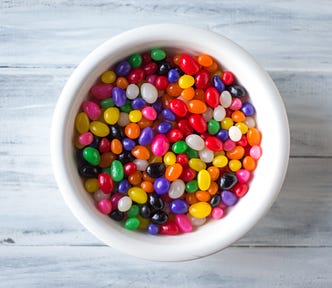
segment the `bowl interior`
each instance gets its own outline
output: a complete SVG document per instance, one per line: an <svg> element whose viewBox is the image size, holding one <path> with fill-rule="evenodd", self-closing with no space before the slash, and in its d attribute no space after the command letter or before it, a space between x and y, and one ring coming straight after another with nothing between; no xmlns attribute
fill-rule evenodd
<svg viewBox="0 0 332 288"><path fill-rule="evenodd" d="M59 99L54 115L51 139L52 161L56 178L60 189L66 202L74 214L84 226L105 243L126 253L139 257L156 260L184 260L196 258L208 255L226 247L244 235L263 216L273 203L281 187L287 167L289 152L289 131L286 113L280 96L268 74L241 48L229 40L217 34L191 27L176 25L163 24L143 27L123 33L111 39L100 46L89 55L77 68L68 81ZM135 52L147 51L155 47L162 47L170 51L186 51L196 55L203 52L210 55L219 62L224 70L230 70L235 74L238 81L245 87L249 94L250 100L255 107L257 125L262 134L262 141L261 146L264 153L259 161L250 185L249 191L228 213L222 220L213 220L191 233L174 236L153 236L143 233L127 231L116 222L98 212L91 196L85 191L80 177L77 171L73 142L74 120L82 102L87 98L88 92L99 76L111 66Z"/></svg>

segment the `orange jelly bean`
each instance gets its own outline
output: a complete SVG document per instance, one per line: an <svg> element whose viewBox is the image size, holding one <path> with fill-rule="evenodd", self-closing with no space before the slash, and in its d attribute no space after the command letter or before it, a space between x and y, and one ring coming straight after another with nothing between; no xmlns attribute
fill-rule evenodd
<svg viewBox="0 0 332 288"><path fill-rule="evenodd" d="M141 184L140 183L142 182L142 172L138 171L135 171L134 173L128 176L128 180L131 184L136 186Z"/></svg>
<svg viewBox="0 0 332 288"><path fill-rule="evenodd" d="M187 106L190 113L199 114L204 114L202 113L206 112L207 108L206 104L203 101L199 100L192 100L188 102L187 101Z"/></svg>
<svg viewBox="0 0 332 288"><path fill-rule="evenodd" d="M190 88L183 89L183 91L181 93L181 97L185 100L192 100L190 99L194 98L195 94L195 89L192 87L188 87Z"/></svg>
<svg viewBox="0 0 332 288"><path fill-rule="evenodd" d="M148 181L152 183L155 181L155 178L153 178L150 176L144 171L143 174L143 179L144 181Z"/></svg>
<svg viewBox="0 0 332 288"><path fill-rule="evenodd" d="M211 182L209 189L206 191L211 195L215 195L218 191L219 187L218 189L218 184L215 182Z"/></svg>
<svg viewBox="0 0 332 288"><path fill-rule="evenodd" d="M111 142L111 150L114 154L118 154L117 155L122 153L123 149L121 141L117 139L113 139Z"/></svg>
<svg viewBox="0 0 332 288"><path fill-rule="evenodd" d="M177 84L179 83L172 83L168 85L166 91L169 96L176 97L180 96L182 91L184 90Z"/></svg>
<svg viewBox="0 0 332 288"><path fill-rule="evenodd" d="M138 122L137 123L141 130L142 129L143 129L147 127L151 127L153 125L153 121L151 120L145 119L147 118L142 117L140 121Z"/></svg>
<svg viewBox="0 0 332 288"><path fill-rule="evenodd" d="M144 146L138 145L134 147L131 152L133 156L134 156L138 159L147 160L150 158L150 151Z"/></svg>
<svg viewBox="0 0 332 288"><path fill-rule="evenodd" d="M211 167L208 167L207 171L208 171L211 177L211 181L215 181L219 178L220 174L220 171L218 167L214 166L209 166Z"/></svg>
<svg viewBox="0 0 332 288"><path fill-rule="evenodd" d="M198 202L197 197L196 199L195 193L188 193L187 195L186 193L185 199L188 204L191 205Z"/></svg>
<svg viewBox="0 0 332 288"><path fill-rule="evenodd" d="M256 166L256 161L250 156L246 156L243 160L242 162L243 168L249 171L251 171L255 170Z"/></svg>
<svg viewBox="0 0 332 288"><path fill-rule="evenodd" d="M259 131L255 128L250 128L247 133L247 139L250 146L260 145L261 139L261 135Z"/></svg>
<svg viewBox="0 0 332 288"><path fill-rule="evenodd" d="M204 191L198 190L200 191L195 192L195 195L198 201L206 202L210 201L211 197L211 195L208 191Z"/></svg>
<svg viewBox="0 0 332 288"><path fill-rule="evenodd" d="M143 190L148 193L152 193L154 190L153 184L149 181L142 181L140 185Z"/></svg>
<svg viewBox="0 0 332 288"><path fill-rule="evenodd" d="M116 155L114 153L110 152L104 152L106 153L102 153L100 157L101 157L101 159L98 165L102 168L106 168L109 167L116 158Z"/></svg>
<svg viewBox="0 0 332 288"><path fill-rule="evenodd" d="M130 123L126 125L125 130L125 134L128 138L133 139L137 139L139 137L140 133L140 128L138 124L136 123Z"/></svg>
<svg viewBox="0 0 332 288"><path fill-rule="evenodd" d="M181 176L183 169L182 165L178 164L180 163L176 163L172 165L171 165L166 168L165 174L165 178L170 181L173 181L177 179Z"/></svg>
<svg viewBox="0 0 332 288"><path fill-rule="evenodd" d="M229 151L227 151L226 156L230 159L235 160L239 160L243 157L245 153L245 149L241 146L236 146L235 148Z"/></svg>
<svg viewBox="0 0 332 288"><path fill-rule="evenodd" d="M196 89L195 92L195 97L193 97L197 100L200 100L204 102L205 102L205 93L203 89Z"/></svg>
<svg viewBox="0 0 332 288"><path fill-rule="evenodd" d="M211 73L215 72L218 68L218 66L216 62L214 62L209 66L205 68Z"/></svg>
<svg viewBox="0 0 332 288"><path fill-rule="evenodd" d="M176 54L173 58L173 62L177 65L179 66L180 62L180 60L181 54Z"/></svg>
<svg viewBox="0 0 332 288"><path fill-rule="evenodd" d="M162 96L162 103L164 108L169 108L170 104L169 104L173 97L172 97L166 93Z"/></svg>
<svg viewBox="0 0 332 288"><path fill-rule="evenodd" d="M204 54L200 54L202 55L199 55L197 59L198 63L202 66L207 67L211 66L214 62L211 56Z"/></svg>
<svg viewBox="0 0 332 288"><path fill-rule="evenodd" d="M116 86L122 89L126 89L129 84L128 80L124 77L118 77L116 81Z"/></svg>
<svg viewBox="0 0 332 288"><path fill-rule="evenodd" d="M232 120L235 122L242 122L244 121L246 117L244 113L238 110L236 111L234 111L231 116Z"/></svg>

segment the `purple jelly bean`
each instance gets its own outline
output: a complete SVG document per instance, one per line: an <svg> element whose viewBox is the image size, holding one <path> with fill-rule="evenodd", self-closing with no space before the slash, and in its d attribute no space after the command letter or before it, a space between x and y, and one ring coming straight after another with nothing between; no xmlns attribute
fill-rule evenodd
<svg viewBox="0 0 332 288"><path fill-rule="evenodd" d="M157 194L161 195L167 193L170 187L170 183L167 179L163 177L158 177L160 178L155 179L154 184L154 189Z"/></svg>
<svg viewBox="0 0 332 288"><path fill-rule="evenodd" d="M146 105L146 101L142 98L137 98L133 100L131 104L132 109L136 110L140 110L143 109Z"/></svg>
<svg viewBox="0 0 332 288"><path fill-rule="evenodd" d="M161 113L161 112L163 108L163 104L161 98L159 97L152 105L152 106L156 111L158 114Z"/></svg>
<svg viewBox="0 0 332 288"><path fill-rule="evenodd" d="M171 83L176 83L178 80L180 76L179 71L175 69L170 69L168 73L168 81Z"/></svg>
<svg viewBox="0 0 332 288"><path fill-rule="evenodd" d="M221 195L223 203L227 206L231 206L235 205L238 199L236 195L230 191L226 190L225 190L223 191L222 191Z"/></svg>
<svg viewBox="0 0 332 288"><path fill-rule="evenodd" d="M176 119L176 115L168 108L164 109L163 109L161 113L163 118L166 120L173 121L177 120Z"/></svg>
<svg viewBox="0 0 332 288"><path fill-rule="evenodd" d="M112 91L112 97L116 106L120 107L125 105L126 103L126 92L122 89L118 87L114 87Z"/></svg>
<svg viewBox="0 0 332 288"><path fill-rule="evenodd" d="M122 77L127 75L130 71L131 70L131 66L129 62L127 61L122 61L118 63L115 67L115 71L118 77Z"/></svg>
<svg viewBox="0 0 332 288"><path fill-rule="evenodd" d="M169 206L170 210L173 214L184 214L188 212L189 206L189 205L185 200L181 199L176 199L171 202Z"/></svg>
<svg viewBox="0 0 332 288"><path fill-rule="evenodd" d="M217 138L224 142L225 141L229 138L228 130L224 129L220 129L218 133L216 135Z"/></svg>
<svg viewBox="0 0 332 288"><path fill-rule="evenodd" d="M169 132L172 128L172 123L164 121L160 123L157 127L157 132L161 134L165 134Z"/></svg>
<svg viewBox="0 0 332 288"><path fill-rule="evenodd" d="M241 111L247 116L250 116L254 115L255 111L255 110L254 106L250 103L248 102L244 102L242 105Z"/></svg>
<svg viewBox="0 0 332 288"><path fill-rule="evenodd" d="M118 192L122 193L126 193L130 187L130 184L128 180L127 179L123 179L123 180L119 182L118 187Z"/></svg>
<svg viewBox="0 0 332 288"><path fill-rule="evenodd" d="M152 223L148 225L148 229L147 230L149 234L154 235L158 234L159 230L159 228L157 224L154 224Z"/></svg>
<svg viewBox="0 0 332 288"><path fill-rule="evenodd" d="M154 136L154 132L152 128L151 127L147 127L142 130L140 135L138 139L139 146L140 145L146 146L150 144Z"/></svg>
<svg viewBox="0 0 332 288"><path fill-rule="evenodd" d="M124 138L123 140L122 138L122 143L124 150L129 151L131 151L136 145L135 141L129 138Z"/></svg>
<svg viewBox="0 0 332 288"><path fill-rule="evenodd" d="M219 76L215 75L212 80L213 84L213 86L219 91L217 92L221 92L225 90L225 85L222 81Z"/></svg>

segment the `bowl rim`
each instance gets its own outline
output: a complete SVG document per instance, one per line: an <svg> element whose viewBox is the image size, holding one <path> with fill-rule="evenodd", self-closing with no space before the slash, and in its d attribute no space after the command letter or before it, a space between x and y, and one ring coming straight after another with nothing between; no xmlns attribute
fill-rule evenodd
<svg viewBox="0 0 332 288"><path fill-rule="evenodd" d="M215 253L227 247L245 235L264 215L269 210L279 193L287 170L290 146L289 126L286 111L281 97L271 78L264 69L260 67L249 53L227 38L213 32L190 26L175 24L153 24L129 30L111 38L92 51L75 69L65 85L59 97L53 114L50 143L52 166L57 184L66 203L76 218L93 234L103 242L127 254L151 260L166 261L177 261L195 259ZM246 213L245 217L235 209L223 219L228 234L218 233L212 232L224 226L212 222L194 232L173 237L169 236L152 236L125 230L99 213L88 199L89 195L78 191L77 181L78 173L73 171L72 152L67 144L70 138L69 131L73 126L73 113L70 114L74 106L78 105L83 96L76 97L86 88L88 80L93 83L91 75L97 71L106 71L102 67L110 66L108 62L123 59L119 57L126 51L136 51L147 50L147 43L152 46L184 48L193 45L190 50L199 51L209 54L208 51L217 51L217 47L222 47L226 63L231 62L232 71L242 71L251 72L247 85L254 85L249 82L258 79L262 82L259 88L261 92L266 92L265 98L255 103L268 107L266 113L261 109L262 118L274 120L270 123L276 134L275 145L282 151L273 155L268 145L268 155L275 162L273 167L268 166L267 160L262 160L266 149L263 149L263 155L258 164L263 161L262 167L269 168L272 175L265 175L263 182L268 194L259 196L257 204L254 200L248 200L246 204L242 204L242 199L235 207L240 205ZM255 204L256 211L251 211L248 207ZM209 233L213 233L213 237L202 237ZM273 135L266 129L268 135L271 140ZM232 227L232 218L237 227ZM257 190L259 185L253 181ZM265 142L265 133L261 141Z"/></svg>

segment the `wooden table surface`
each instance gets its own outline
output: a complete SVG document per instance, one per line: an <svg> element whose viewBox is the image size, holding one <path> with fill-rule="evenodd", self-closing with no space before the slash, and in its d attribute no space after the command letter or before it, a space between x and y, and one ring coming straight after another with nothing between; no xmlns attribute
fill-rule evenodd
<svg viewBox="0 0 332 288"><path fill-rule="evenodd" d="M0 192L0 287L231 287L332 287L332 97L332 68L332 6L329 0L305 1L216 1L137 1L89 1L1 0L0 8ZM162 22L185 23L220 33L230 38L249 51L270 74L278 87L285 103L289 119L291 135L291 155L286 179L279 197L266 217L242 239L224 251L203 259L181 263L153 263L124 255L106 246L84 229L65 205L56 185L51 169L49 145L50 124L54 106L66 80L75 67L91 50L110 37L125 30L141 25Z"/></svg>

